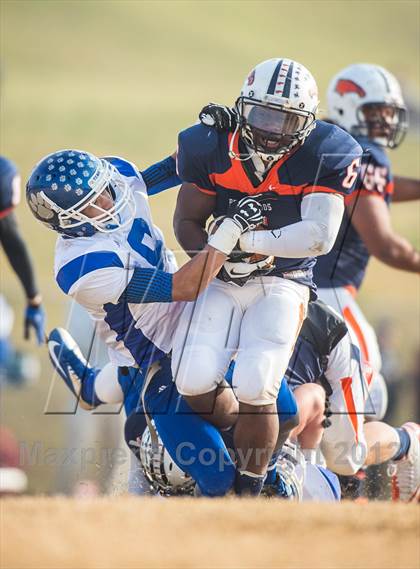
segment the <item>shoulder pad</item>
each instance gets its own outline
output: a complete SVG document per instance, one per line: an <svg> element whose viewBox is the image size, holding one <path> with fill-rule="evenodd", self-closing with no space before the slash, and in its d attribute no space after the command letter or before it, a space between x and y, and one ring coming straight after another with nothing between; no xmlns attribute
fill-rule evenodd
<svg viewBox="0 0 420 569"><path fill-rule="evenodd" d="M187 152L190 158L195 157L207 157L217 150L219 143L219 134L215 128L208 127L200 123L180 132L178 139L179 152Z"/></svg>
<svg viewBox="0 0 420 569"><path fill-rule="evenodd" d="M383 148L372 141L365 137L361 137L357 139L363 151L363 157L362 162L365 164L372 164L375 166L385 167L390 170L390 160L388 155L384 148Z"/></svg>
<svg viewBox="0 0 420 569"><path fill-rule="evenodd" d="M303 145L302 149L306 148L312 155L312 161L314 157L321 166L318 174L318 178L323 177L334 171L340 171L349 165L354 159L362 156L362 149L358 142L348 133L336 125L322 121L317 121L317 125Z"/></svg>
<svg viewBox="0 0 420 569"><path fill-rule="evenodd" d="M213 172L218 170L223 159L224 154L229 155L223 151L227 145L228 133L219 133L213 128L198 124L183 131L179 134L178 141L177 164L179 177L184 181L188 182L192 182L204 188L210 188L211 184L208 177Z"/></svg>
<svg viewBox="0 0 420 569"><path fill-rule="evenodd" d="M118 171L121 175L128 177L136 177L141 179L139 172L136 166L132 163L122 158L113 156L107 156L102 158L107 161L113 165Z"/></svg>
<svg viewBox="0 0 420 569"><path fill-rule="evenodd" d="M300 336L312 344L321 356L328 356L331 352L347 333L348 329L342 317L336 312L320 300L309 302L307 318L305 319L301 329Z"/></svg>

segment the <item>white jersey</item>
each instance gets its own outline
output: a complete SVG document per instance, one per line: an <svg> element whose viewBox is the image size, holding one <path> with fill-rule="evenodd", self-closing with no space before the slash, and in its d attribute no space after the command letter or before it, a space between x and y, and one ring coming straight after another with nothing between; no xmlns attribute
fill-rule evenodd
<svg viewBox="0 0 420 569"><path fill-rule="evenodd" d="M117 366L148 366L172 349L172 337L184 306L183 302L137 304L118 301L132 277L135 268L153 268L173 273L178 269L173 254L165 248L163 234L152 222L146 186L139 172L134 165L120 158L107 158L128 181L134 194L136 205L136 212L132 224L112 233L97 233L89 237L71 238L59 237L56 245L55 262L55 277L61 289L85 308L96 322L96 329L107 346L110 359Z"/></svg>

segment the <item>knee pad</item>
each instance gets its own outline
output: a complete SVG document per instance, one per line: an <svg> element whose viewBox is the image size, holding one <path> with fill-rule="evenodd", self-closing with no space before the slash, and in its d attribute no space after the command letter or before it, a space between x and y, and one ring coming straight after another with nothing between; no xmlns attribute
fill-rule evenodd
<svg viewBox="0 0 420 569"><path fill-rule="evenodd" d="M273 358L269 357L272 354L256 353L252 351L241 356L235 367L234 372L232 386L239 401L243 403L256 406L272 404L276 402L281 381L281 377L276 373Z"/></svg>
<svg viewBox="0 0 420 569"><path fill-rule="evenodd" d="M209 392L216 388L219 382L223 380L224 374L223 363L220 362L220 358L214 348L207 346L198 346L190 345L185 347L182 355L177 364L177 369L173 368L173 372L178 392L185 396L192 396L201 395Z"/></svg>

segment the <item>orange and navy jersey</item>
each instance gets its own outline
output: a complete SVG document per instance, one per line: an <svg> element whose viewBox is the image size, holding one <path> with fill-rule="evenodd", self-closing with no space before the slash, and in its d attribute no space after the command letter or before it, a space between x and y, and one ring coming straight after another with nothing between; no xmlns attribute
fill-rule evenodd
<svg viewBox="0 0 420 569"><path fill-rule="evenodd" d="M328 255L320 257L314 271L314 280L319 288L346 287L357 289L362 285L370 255L361 237L351 223L348 213L345 212L337 239L333 248ZM382 200L389 206L392 198L394 185L389 158L385 150L363 136L357 139L363 150L361 173L356 190L345 200L347 205L354 204L355 208L363 207L363 196L373 195Z"/></svg>
<svg viewBox="0 0 420 569"><path fill-rule="evenodd" d="M214 216L224 215L231 204L240 199L245 195L255 195L268 194L263 204L267 229L280 228L301 221L301 204L303 197L313 192L334 193L349 196L355 186L358 175L362 150L358 143L347 133L338 127L318 120L316 127L308 137L303 145L296 148L275 163L262 181L257 175L252 160L240 161L233 158L229 155L232 133L219 133L214 129L198 124L180 133L178 143L178 174L182 181L195 184L198 190L216 198ZM315 263L315 258L292 259L288 258L277 258L275 268L269 275L287 276L305 284L312 285L312 269ZM239 137L235 136L233 149L236 154L248 152Z"/></svg>

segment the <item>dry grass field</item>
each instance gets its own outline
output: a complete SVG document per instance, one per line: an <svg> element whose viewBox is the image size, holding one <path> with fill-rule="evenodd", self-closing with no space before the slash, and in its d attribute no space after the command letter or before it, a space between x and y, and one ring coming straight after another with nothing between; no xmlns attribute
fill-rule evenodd
<svg viewBox="0 0 420 569"><path fill-rule="evenodd" d="M1 569L66 569L84 568L88 569L171 568L219 568L362 569L417 569L420 562L419 536L420 528L420 512L419 507L386 503L320 505L257 500L217 500L120 498L81 501L61 498L34 498L6 499L1 502Z"/></svg>

